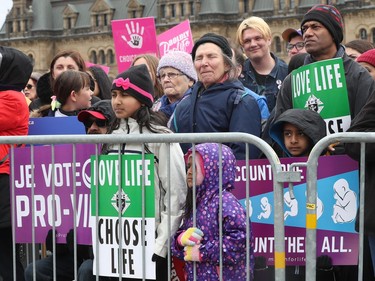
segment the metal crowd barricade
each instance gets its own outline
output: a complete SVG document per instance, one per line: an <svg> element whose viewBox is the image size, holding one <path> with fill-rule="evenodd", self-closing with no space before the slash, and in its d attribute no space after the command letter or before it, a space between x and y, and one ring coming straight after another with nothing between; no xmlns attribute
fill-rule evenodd
<svg viewBox="0 0 375 281"><path fill-rule="evenodd" d="M329 145L340 142L341 143L360 143L360 164L359 162L360 172L359 176L360 182L360 187L359 191L360 195L359 210L359 250L358 273L358 281L363 281L363 261L364 209L365 170L365 143L375 143L375 133L355 132L346 132L344 133L338 133L327 136L319 141L313 148L307 161L307 187L306 210L306 281L316 281L316 239L317 211L316 207L317 199L317 175L318 159L321 154Z"/></svg>
<svg viewBox="0 0 375 281"><path fill-rule="evenodd" d="M246 143L246 156L249 157L249 144L255 145L262 151L269 161L271 166L273 177L274 203L274 251L275 273L275 280L280 281L285 281L285 243L284 222L283 215L284 211L283 202L283 190L284 182L297 182L300 178L299 172L284 172L276 154L270 146L260 138L244 133L203 133L199 134L164 134L142 135L73 135L39 136L22 136L0 137L0 144L29 144L31 148L35 145L50 145L53 147L57 144L74 144L73 152L75 149L75 145L84 143L97 145L96 153L99 154L98 145L105 143L110 144L133 143L193 143L214 142L218 143L239 142ZM14 195L14 182L11 183L12 217L13 242L15 239L15 226L14 216L15 212ZM33 240L32 258L31 262L35 263L35 240ZM74 238L75 258L77 258L76 237ZM77 265L75 262L75 281L77 278ZM249 184L249 178L247 175L246 187L248 190ZM16 253L14 251L13 256L13 264L15 264ZM53 235L53 244L55 248L56 242L55 237ZM52 187L52 193L56 192L54 184ZM310 268L312 268L311 261L313 258L309 257ZM54 160L53 149L52 151L52 165ZM13 146L10 152L12 156L14 152ZM146 266L143 258L143 271ZM54 257L53 262L56 266L56 258ZM12 165L11 173L15 171ZM34 175L32 175L32 182L34 182ZM249 207L247 207L247 214L249 214ZM54 280L56 280L56 273L54 273ZM247 163L247 171L249 171L248 162ZM246 280L251 280L249 275ZM311 191L307 196L311 196ZM35 281L35 271L33 277ZM249 197L248 191L246 196ZM143 150L142 155L145 155ZM55 224L52 228L55 229ZM76 211L74 210L74 217ZM170 254L168 259L170 260ZM16 274L14 269L14 275Z"/></svg>

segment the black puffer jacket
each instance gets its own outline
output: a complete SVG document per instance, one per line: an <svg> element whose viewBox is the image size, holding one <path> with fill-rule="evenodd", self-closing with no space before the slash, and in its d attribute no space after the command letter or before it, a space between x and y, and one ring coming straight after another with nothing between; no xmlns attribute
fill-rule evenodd
<svg viewBox="0 0 375 281"><path fill-rule="evenodd" d="M365 160L365 206L364 219L365 233L375 235L375 204L373 204L375 196L375 143L366 143ZM348 132L375 132L375 95L372 95L368 102L352 122ZM360 159L360 143L347 143L345 147L347 154L356 160Z"/></svg>

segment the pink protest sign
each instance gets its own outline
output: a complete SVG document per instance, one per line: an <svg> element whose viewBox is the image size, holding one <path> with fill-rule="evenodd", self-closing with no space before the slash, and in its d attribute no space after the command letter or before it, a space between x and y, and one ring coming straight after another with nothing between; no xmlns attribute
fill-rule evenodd
<svg viewBox="0 0 375 281"><path fill-rule="evenodd" d="M189 20L187 20L170 29L159 35L158 35L157 39L159 50L160 57L167 53L171 51L184 51L190 53L193 47L193 43L192 34L190 26Z"/></svg>
<svg viewBox="0 0 375 281"><path fill-rule="evenodd" d="M152 54L156 56L158 52L156 40L156 32L154 18L151 17L147 18L138 18L119 20L115 20L111 22L112 26L112 30L117 62L119 72L122 72L129 68L134 58L138 55L148 53Z"/></svg>

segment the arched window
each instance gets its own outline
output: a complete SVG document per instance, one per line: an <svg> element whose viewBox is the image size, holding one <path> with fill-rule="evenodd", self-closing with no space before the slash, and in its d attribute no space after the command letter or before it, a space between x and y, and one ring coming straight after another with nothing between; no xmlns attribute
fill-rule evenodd
<svg viewBox="0 0 375 281"><path fill-rule="evenodd" d="M111 65L115 63L115 58L113 50L110 49L107 54L109 63Z"/></svg>
<svg viewBox="0 0 375 281"><path fill-rule="evenodd" d="M195 14L195 6L193 1L190 1L189 5L190 3L190 15L194 16Z"/></svg>
<svg viewBox="0 0 375 281"><path fill-rule="evenodd" d="M33 66L35 65L35 60L32 54L28 54L28 58L29 57L31 61Z"/></svg>
<svg viewBox="0 0 375 281"><path fill-rule="evenodd" d="M92 51L90 55L90 61L95 64L97 64L97 56L96 51Z"/></svg>
<svg viewBox="0 0 375 281"><path fill-rule="evenodd" d="M8 22L8 29L9 33L13 33L14 31L13 26L13 22Z"/></svg>
<svg viewBox="0 0 375 281"><path fill-rule="evenodd" d="M360 29L360 39L367 40L367 31L364 29Z"/></svg>
<svg viewBox="0 0 375 281"><path fill-rule="evenodd" d="M249 11L249 0L245 0L243 1L244 9L244 13L248 13Z"/></svg>
<svg viewBox="0 0 375 281"><path fill-rule="evenodd" d="M95 15L95 26L98 27L100 26L100 16L99 15Z"/></svg>
<svg viewBox="0 0 375 281"><path fill-rule="evenodd" d="M161 18L166 18L166 7L163 3L161 6L160 4L160 12Z"/></svg>
<svg viewBox="0 0 375 281"><path fill-rule="evenodd" d="M276 36L274 39L275 45L275 51L276 53L280 53L282 52L282 48L281 41L280 37Z"/></svg>
<svg viewBox="0 0 375 281"><path fill-rule="evenodd" d="M98 57L100 64L106 65L104 64L106 64L106 60L105 55L103 50L100 50L99 53L99 57L98 55L99 59Z"/></svg>
<svg viewBox="0 0 375 281"><path fill-rule="evenodd" d="M174 18L176 17L176 8L175 4L171 4L170 6L171 12L171 17Z"/></svg>

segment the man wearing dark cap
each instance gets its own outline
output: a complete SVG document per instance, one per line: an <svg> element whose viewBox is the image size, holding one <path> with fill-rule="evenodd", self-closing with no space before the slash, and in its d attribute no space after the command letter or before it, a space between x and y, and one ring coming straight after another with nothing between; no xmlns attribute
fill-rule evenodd
<svg viewBox="0 0 375 281"><path fill-rule="evenodd" d="M11 136L28 135L28 129L29 113L24 94L21 92L25 87L32 72L32 64L29 57L16 49L0 46L0 136ZM13 249L13 244L11 223L10 190L10 181L9 176L10 172L9 159L9 153L10 145L6 144L0 144L0 280L24 280L22 263L21 265L19 258L18 248ZM16 260L15 267L16 277L13 276L13 251L15 250L16 254Z"/></svg>
<svg viewBox="0 0 375 281"><path fill-rule="evenodd" d="M328 5L316 5L307 12L303 18L301 24L301 32L302 30L306 50L308 54L305 59L304 64L335 58L342 58L345 71L345 75L349 102L350 112L352 120L358 114L370 96L375 95L375 82L366 70L347 56L344 48L341 44L343 37L343 21L339 12L334 6ZM291 77L289 74L284 81L280 90L275 109L275 119L283 112L288 109L293 107L291 94L292 92Z"/></svg>
<svg viewBox="0 0 375 281"><path fill-rule="evenodd" d="M283 40L288 43L287 48L288 56L291 57L297 54L302 53L306 53L305 47L304 46L304 42L301 29L287 28L287 29L283 31L282 36Z"/></svg>
<svg viewBox="0 0 375 281"><path fill-rule="evenodd" d="M91 107L86 110L81 111L78 115L78 120L83 123L86 129L87 134L106 134L112 121L113 121L115 117L111 104L111 100L102 100L97 102Z"/></svg>

